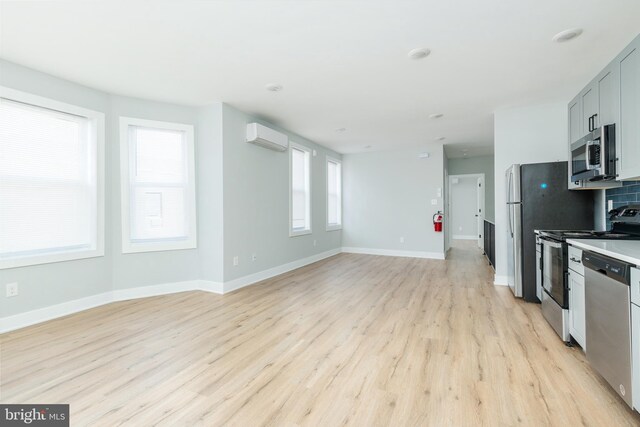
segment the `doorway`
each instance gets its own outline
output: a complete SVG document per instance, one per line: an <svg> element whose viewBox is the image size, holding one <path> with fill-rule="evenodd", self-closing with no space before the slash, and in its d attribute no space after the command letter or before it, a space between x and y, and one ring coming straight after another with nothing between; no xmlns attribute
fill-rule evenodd
<svg viewBox="0 0 640 427"><path fill-rule="evenodd" d="M483 250L484 246L485 193L485 174L466 174L464 175L450 175L448 185L449 213L450 225L447 229L451 240L473 240L477 242L477 246Z"/></svg>

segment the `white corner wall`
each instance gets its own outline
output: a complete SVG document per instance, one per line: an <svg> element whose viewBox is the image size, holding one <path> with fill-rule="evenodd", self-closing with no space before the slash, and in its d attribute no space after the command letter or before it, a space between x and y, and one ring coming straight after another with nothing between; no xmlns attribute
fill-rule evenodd
<svg viewBox="0 0 640 427"><path fill-rule="evenodd" d="M506 284L507 247L505 171L512 164L536 163L558 161L566 161L568 157L567 141L568 131L567 103L563 101L551 103L499 110L494 115L495 161L495 197L496 253L496 284Z"/></svg>
<svg viewBox="0 0 640 427"><path fill-rule="evenodd" d="M418 154L423 150L402 150L347 154L343 156L344 174L344 219L343 246L346 251L435 258L444 258L444 233L436 233L433 228L432 217L438 210L443 210L444 179L444 155L442 145L431 145L426 151L430 152L430 158L419 158ZM436 205L431 204L432 199L438 200Z"/></svg>

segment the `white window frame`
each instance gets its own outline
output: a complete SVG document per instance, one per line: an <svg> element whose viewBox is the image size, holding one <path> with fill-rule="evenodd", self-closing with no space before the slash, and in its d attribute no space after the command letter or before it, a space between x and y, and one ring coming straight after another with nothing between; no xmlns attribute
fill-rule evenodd
<svg viewBox="0 0 640 427"><path fill-rule="evenodd" d="M312 156L312 150L305 146L290 141L289 152L289 237L293 237L312 234ZM308 163L308 190L307 199L309 219L309 227L304 229L293 229L293 185L292 172L293 150L295 149L303 151L307 154L309 160Z"/></svg>
<svg viewBox="0 0 640 427"><path fill-rule="evenodd" d="M326 156L325 168L326 182L326 231L336 231L342 229L343 219L343 205L342 182L342 161L336 158L330 156ZM329 177L328 168L330 162L340 165L340 182L339 205L339 224L329 224L329 192L328 181Z"/></svg>
<svg viewBox="0 0 640 427"><path fill-rule="evenodd" d="M0 260L0 269L4 269L91 258L104 256L104 213L105 209L104 192L104 168L105 154L104 150L105 132L105 117L103 113L28 93L5 87L0 86L0 97L8 100L87 118L89 122L89 129L91 141L95 148L96 156L96 203L95 234L93 248L47 253L30 256L11 258Z"/></svg>
<svg viewBox="0 0 640 427"><path fill-rule="evenodd" d="M133 253L193 249L197 248L197 224L196 201L195 160L194 126L185 124L126 117L120 117L120 167L121 189L122 253ZM189 232L186 239L176 240L162 239L139 242L134 242L130 239L131 234L130 183L130 138L129 129L132 126L185 132L187 152L188 194L187 200L189 212L188 219Z"/></svg>

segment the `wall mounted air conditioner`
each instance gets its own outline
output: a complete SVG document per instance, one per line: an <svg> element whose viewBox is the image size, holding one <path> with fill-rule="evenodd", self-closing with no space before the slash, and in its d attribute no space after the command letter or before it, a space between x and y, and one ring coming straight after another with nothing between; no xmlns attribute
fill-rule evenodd
<svg viewBox="0 0 640 427"><path fill-rule="evenodd" d="M288 149L288 139L287 135L283 134L258 123L249 123L247 126L247 133L246 138L247 142L259 145L271 149L279 151L284 151Z"/></svg>

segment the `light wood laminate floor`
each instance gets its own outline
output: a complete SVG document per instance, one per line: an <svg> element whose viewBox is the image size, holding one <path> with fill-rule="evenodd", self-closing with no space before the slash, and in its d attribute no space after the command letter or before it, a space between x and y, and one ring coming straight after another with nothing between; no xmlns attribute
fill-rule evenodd
<svg viewBox="0 0 640 427"><path fill-rule="evenodd" d="M508 288L492 286L493 273L476 247L469 243L455 245L448 261L342 254L224 296L193 292L115 303L1 336L1 402L70 403L72 425L188 425L366 426L377 425L414 426L566 426L570 425L611 426L640 425L640 417L628 409L588 365L580 348L566 348L541 316L539 306L515 300Z"/></svg>

